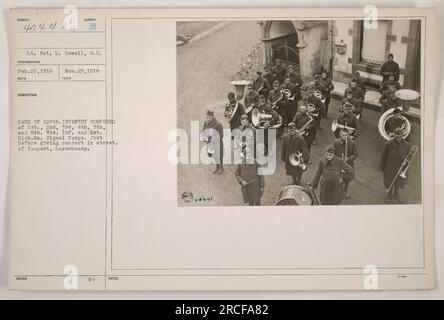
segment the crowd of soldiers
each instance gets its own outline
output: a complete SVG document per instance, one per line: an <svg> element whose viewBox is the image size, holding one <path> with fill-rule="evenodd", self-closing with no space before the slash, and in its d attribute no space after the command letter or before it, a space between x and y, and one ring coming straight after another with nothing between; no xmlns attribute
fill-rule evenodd
<svg viewBox="0 0 444 320"><path fill-rule="evenodd" d="M253 110L257 109L260 114L268 115L262 128L265 136L263 155L273 155L273 146L268 145L268 135L273 129L276 139L283 138L280 158L285 164L286 174L292 178L292 185L301 185L303 173L311 162L310 158L311 146L316 144L316 133L321 127L321 118L329 117L329 106L334 85L326 71L314 75L312 82L304 83L293 65L286 66L278 60L275 66L265 66L264 72L257 71L256 75L247 86L243 105L233 92L229 93L225 112L231 112L228 119L232 132L253 132L253 139L246 139L255 146L255 131L260 129L252 125ZM337 128L334 132L335 140L325 148L324 156L319 162L313 178L307 188L313 192L320 186L320 204L325 205L339 205L344 198L350 198L350 184L354 177L354 162L358 156L358 141L366 90L366 86L357 71L350 82L340 103L339 112L333 117ZM381 158L381 169L384 173L384 183L388 191L385 199L386 203L401 203L398 191L404 184L404 180L396 178L397 172L410 150L410 145L403 137L402 127L403 122L399 116L401 103L394 93L399 89L399 68L390 53L387 62L380 68L383 79L381 86L381 98L382 112L395 107L394 115L387 124L393 139L386 143ZM265 178L257 172L260 166L256 158L257 152L246 152L249 147L244 134L240 134L243 138L238 144L242 150L243 162L236 165L235 178L242 187L243 200L250 205L259 205L265 186ZM211 129L221 141L214 155L216 166L214 173L223 174L223 125L215 119L213 111L208 110L203 130ZM207 143L213 138L207 134L204 139ZM232 139L237 139L233 133ZM394 177L396 181L392 184Z"/></svg>

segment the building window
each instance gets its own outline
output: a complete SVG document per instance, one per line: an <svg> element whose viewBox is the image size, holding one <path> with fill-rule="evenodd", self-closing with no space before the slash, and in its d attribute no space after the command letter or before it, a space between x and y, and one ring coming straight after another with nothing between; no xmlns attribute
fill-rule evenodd
<svg viewBox="0 0 444 320"><path fill-rule="evenodd" d="M380 65L384 63L386 55L386 41L388 25L388 20L378 20L378 29L367 29L362 26L361 42L362 46L361 51L361 62Z"/></svg>

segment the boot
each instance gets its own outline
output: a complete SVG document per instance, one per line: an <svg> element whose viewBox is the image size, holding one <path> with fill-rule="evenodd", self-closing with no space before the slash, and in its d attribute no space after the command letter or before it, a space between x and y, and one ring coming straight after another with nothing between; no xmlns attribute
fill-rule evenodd
<svg viewBox="0 0 444 320"><path fill-rule="evenodd" d="M219 165L219 168L217 172L219 174L223 174L224 170L223 165Z"/></svg>
<svg viewBox="0 0 444 320"><path fill-rule="evenodd" d="M219 169L219 165L217 163L215 169L213 172L213 174L214 174L218 173Z"/></svg>

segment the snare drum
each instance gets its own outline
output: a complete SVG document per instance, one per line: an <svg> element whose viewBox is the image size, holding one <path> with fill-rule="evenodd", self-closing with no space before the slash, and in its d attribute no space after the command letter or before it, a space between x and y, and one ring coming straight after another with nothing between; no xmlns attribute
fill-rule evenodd
<svg viewBox="0 0 444 320"><path fill-rule="evenodd" d="M308 206L313 204L313 201L308 193L305 188L297 185L290 185L292 186L287 186L282 190L280 192L278 196L277 200L275 204L276 206L287 205Z"/></svg>

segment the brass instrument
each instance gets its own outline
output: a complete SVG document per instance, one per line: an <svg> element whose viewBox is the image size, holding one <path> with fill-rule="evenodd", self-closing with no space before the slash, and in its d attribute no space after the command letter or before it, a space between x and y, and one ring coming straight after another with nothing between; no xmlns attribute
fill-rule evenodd
<svg viewBox="0 0 444 320"><path fill-rule="evenodd" d="M206 144L207 154L210 158L214 155L215 151L213 147L212 140L213 134L213 130L211 127L209 130L209 135L204 141Z"/></svg>
<svg viewBox="0 0 444 320"><path fill-rule="evenodd" d="M406 179L406 173L411 164L412 161L416 154L419 149L417 146L413 145L410 150L408 154L401 165L398 171L389 187L387 191L389 194L394 185L398 176L404 179Z"/></svg>
<svg viewBox="0 0 444 320"><path fill-rule="evenodd" d="M308 113L312 115L314 117L318 117L319 115L319 111L316 113L315 114L316 109L315 105L311 103L308 103L307 105L307 109Z"/></svg>
<svg viewBox="0 0 444 320"><path fill-rule="evenodd" d="M254 133L251 131L249 131L247 135L248 136L243 136L240 138L245 138L245 140L243 139L241 139L240 146L241 151L240 155L241 160L242 159L246 158L247 148L249 148L250 144L252 139L254 139Z"/></svg>
<svg viewBox="0 0 444 320"><path fill-rule="evenodd" d="M387 120L391 118L395 109L396 108L392 108L383 113L379 119L378 124L378 128L379 132L383 138L387 140L391 140L393 137L393 133L391 133L387 132L385 128ZM400 117L404 122L401 128L403 129L403 134L402 138L404 139L408 137L411 131L411 125L409 121L405 116L401 115L399 115Z"/></svg>
<svg viewBox="0 0 444 320"><path fill-rule="evenodd" d="M275 109L277 107L277 103L281 101L284 97L284 94L281 89L281 94L279 98L275 101L271 103L272 108Z"/></svg>
<svg viewBox="0 0 444 320"><path fill-rule="evenodd" d="M308 134L307 130L310 125L314 120L315 119L308 114L307 114L310 119L299 129L297 131L298 134L302 136L307 136Z"/></svg>
<svg viewBox="0 0 444 320"><path fill-rule="evenodd" d="M291 95L291 91L288 89L284 89L286 88L282 89L283 94L285 94L288 100L293 101L294 101L295 98L296 97Z"/></svg>
<svg viewBox="0 0 444 320"><path fill-rule="evenodd" d="M332 123L331 128L331 129L334 133L337 129L344 129L344 128L348 130L349 134L352 134L356 129L352 127L347 126L347 124L343 125L339 124L336 118Z"/></svg>
<svg viewBox="0 0 444 320"><path fill-rule="evenodd" d="M261 129L274 129L279 128L282 124L282 120L281 116L279 116L279 120L275 125L271 126L270 123L272 116L271 114L261 113L258 108L253 108L252 111L251 117L251 121L254 127Z"/></svg>
<svg viewBox="0 0 444 320"><path fill-rule="evenodd" d="M262 91L264 87L264 83L261 87L260 86L258 90L256 90L257 95L258 93L259 95L261 90Z"/></svg>
<svg viewBox="0 0 444 320"><path fill-rule="evenodd" d="M297 153L294 153L290 154L289 159L290 164L296 167L300 167L303 171L307 170L307 166L304 162L302 154L299 150Z"/></svg>
<svg viewBox="0 0 444 320"><path fill-rule="evenodd" d="M250 113L250 111L254 108L254 104L252 104L246 108L245 111L246 114Z"/></svg>
<svg viewBox="0 0 444 320"><path fill-rule="evenodd" d="M225 110L224 115L227 122L231 122L238 108L238 106L239 102L235 102L237 103L233 106L228 103L225 105Z"/></svg>
<svg viewBox="0 0 444 320"><path fill-rule="evenodd" d="M360 119L360 115L361 117L360 113L357 113L357 108L352 104L353 103L347 102L344 104L348 106L349 109L350 107L350 111L356 115L357 119Z"/></svg>

